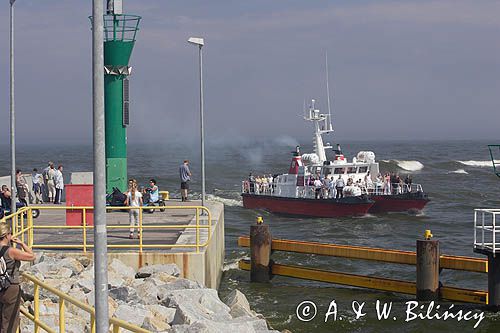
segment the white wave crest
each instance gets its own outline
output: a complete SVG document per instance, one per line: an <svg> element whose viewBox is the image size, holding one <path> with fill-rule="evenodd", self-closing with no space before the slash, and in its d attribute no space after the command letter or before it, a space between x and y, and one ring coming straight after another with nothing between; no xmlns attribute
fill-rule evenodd
<svg viewBox="0 0 500 333"><path fill-rule="evenodd" d="M446 172L449 174L468 174L468 172L463 169L458 169L458 170Z"/></svg>
<svg viewBox="0 0 500 333"><path fill-rule="evenodd" d="M408 160L410 161L402 160L394 160L398 166L399 167L402 169L409 171L418 171L422 169L423 169L424 165L420 162L418 161Z"/></svg>
<svg viewBox="0 0 500 333"><path fill-rule="evenodd" d="M487 161L481 161L470 160L466 161L455 161L457 162L467 166L476 167L493 167L493 164L491 160ZM500 160L495 160L495 164L499 163L500 165Z"/></svg>
<svg viewBox="0 0 500 333"><path fill-rule="evenodd" d="M231 207L237 206L241 206L243 205L241 200L239 200L224 198L214 195L208 194L207 197L208 200L220 202L227 206L233 206Z"/></svg>

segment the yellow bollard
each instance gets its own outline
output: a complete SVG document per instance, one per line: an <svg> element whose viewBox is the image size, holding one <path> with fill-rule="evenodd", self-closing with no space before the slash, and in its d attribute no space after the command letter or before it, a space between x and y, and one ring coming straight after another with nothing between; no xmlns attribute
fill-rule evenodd
<svg viewBox="0 0 500 333"><path fill-rule="evenodd" d="M433 233L432 235L431 230L425 230L424 237L426 240L430 240L433 236Z"/></svg>

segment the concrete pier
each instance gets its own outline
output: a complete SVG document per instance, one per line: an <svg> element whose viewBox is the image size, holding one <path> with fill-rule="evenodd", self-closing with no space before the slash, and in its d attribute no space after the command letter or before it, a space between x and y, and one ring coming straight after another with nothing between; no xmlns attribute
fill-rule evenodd
<svg viewBox="0 0 500 333"><path fill-rule="evenodd" d="M167 263L175 263L181 269L181 276L201 283L210 288L218 288L221 279L225 248L224 239L224 207L222 203L210 201L205 203L211 214L212 224L208 245L199 248L198 253L195 247L182 247L182 245L191 245L196 244L196 228L175 227L175 225L196 225L196 209L168 209L169 206L202 206L200 201L181 202L176 200L170 200L165 202L167 208L163 213L156 209L153 214L143 213L143 226L154 226L169 225L174 227L168 229L144 228L142 236L143 245L149 246L140 251L132 246L139 244L139 239L129 239L129 215L127 211L115 211L107 213L107 226L120 226L120 228L108 228L108 246L117 246L121 248L108 248L108 260L116 258L135 269L147 265ZM70 247L83 244L83 229L53 228L66 225L66 210L49 210L41 209L40 217L33 220L34 227L33 240L35 251L64 251L66 255L80 256L84 255L92 257L92 248L88 248L86 253L79 249ZM199 243L203 245L208 239L208 229L199 229ZM90 227L87 231L87 245L93 244L93 233ZM200 216L199 225L207 225L207 216ZM171 248L159 248L165 245L173 245L178 246ZM58 245L57 249L49 248L54 245ZM53 227L45 229L40 226Z"/></svg>

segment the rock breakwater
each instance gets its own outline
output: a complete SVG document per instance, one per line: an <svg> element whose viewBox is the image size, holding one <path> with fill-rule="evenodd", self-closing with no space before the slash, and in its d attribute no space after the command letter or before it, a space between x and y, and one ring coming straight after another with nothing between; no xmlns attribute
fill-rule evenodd
<svg viewBox="0 0 500 333"><path fill-rule="evenodd" d="M253 333L278 332L270 330L263 316L252 311L246 298L240 291L234 290L224 301L220 300L216 290L206 288L199 283L179 277L180 272L176 264L168 264L145 266L137 271L114 259L108 264L109 312L110 317L118 318L153 332L186 333L190 332L223 333ZM86 257L73 258L58 254L39 254L34 266L25 265L20 269L26 273L88 305L94 306L94 268L91 260ZM58 296L41 289L40 294L40 319L50 327L57 328L59 324L59 315ZM90 317L88 313L73 305L66 303L66 331L75 333L90 332ZM23 292L24 307L33 313L34 288L32 282L23 277L21 285ZM34 324L22 315L21 332L34 332Z"/></svg>

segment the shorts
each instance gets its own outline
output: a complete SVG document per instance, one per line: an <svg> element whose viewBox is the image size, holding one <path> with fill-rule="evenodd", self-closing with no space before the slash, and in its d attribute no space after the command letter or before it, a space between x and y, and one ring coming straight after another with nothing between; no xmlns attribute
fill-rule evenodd
<svg viewBox="0 0 500 333"><path fill-rule="evenodd" d="M187 182L181 182L181 189L183 189L188 190L189 188L189 183Z"/></svg>

